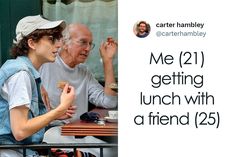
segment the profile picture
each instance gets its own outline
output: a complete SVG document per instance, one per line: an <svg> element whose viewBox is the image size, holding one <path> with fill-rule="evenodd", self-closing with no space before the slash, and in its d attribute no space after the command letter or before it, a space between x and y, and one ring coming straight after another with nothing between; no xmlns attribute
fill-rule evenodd
<svg viewBox="0 0 236 157"><path fill-rule="evenodd" d="M133 31L134 29L134 33L137 37L141 38L144 38L148 36L150 32L150 25L145 21L139 21L135 23L134 27Z"/></svg>

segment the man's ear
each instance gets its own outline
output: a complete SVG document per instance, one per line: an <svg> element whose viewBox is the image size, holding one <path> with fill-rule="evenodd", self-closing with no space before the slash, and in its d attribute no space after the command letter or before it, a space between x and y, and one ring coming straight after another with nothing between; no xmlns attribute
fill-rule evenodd
<svg viewBox="0 0 236 157"><path fill-rule="evenodd" d="M27 42L29 47L34 50L36 49L35 46L35 41L34 43L33 39L28 39L28 41Z"/></svg>

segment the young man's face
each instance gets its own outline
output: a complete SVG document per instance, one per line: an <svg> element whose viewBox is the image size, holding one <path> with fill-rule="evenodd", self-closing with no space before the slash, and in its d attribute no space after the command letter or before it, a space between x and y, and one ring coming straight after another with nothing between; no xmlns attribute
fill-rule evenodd
<svg viewBox="0 0 236 157"><path fill-rule="evenodd" d="M54 36L44 36L36 43L35 44L35 49L38 60L43 63L50 62L54 62L56 57L56 52L57 54L58 50L62 45L62 44L60 40L56 40L52 37Z"/></svg>
<svg viewBox="0 0 236 157"><path fill-rule="evenodd" d="M139 31L140 33L144 33L146 30L146 24L142 23L139 25Z"/></svg>

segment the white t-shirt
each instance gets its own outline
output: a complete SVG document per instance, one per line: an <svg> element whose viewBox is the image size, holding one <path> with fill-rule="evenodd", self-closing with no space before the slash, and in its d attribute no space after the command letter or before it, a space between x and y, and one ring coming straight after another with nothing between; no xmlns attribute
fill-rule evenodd
<svg viewBox="0 0 236 157"><path fill-rule="evenodd" d="M9 105L9 110L17 106L25 105L28 107L29 107L32 97L31 83L29 74L25 71L21 71L11 76L4 84L0 93L2 97L8 101Z"/></svg>
<svg viewBox="0 0 236 157"><path fill-rule="evenodd" d="M11 76L4 84L2 88L1 90L0 88L0 94L3 98L9 102L9 110L17 106L21 106L24 105L28 107L29 108L30 107L30 103L32 98L32 94L31 83L29 74L25 71L21 71ZM13 150L7 149L3 149L5 150L0 150L0 157L22 157L22 154Z"/></svg>
<svg viewBox="0 0 236 157"><path fill-rule="evenodd" d="M61 81L67 81L71 85L75 87L76 97L74 102L77 107L76 113L71 120L72 121L79 118L80 115L88 111L88 101L92 103L97 106L105 108L113 108L117 106L117 96L110 96L105 94L103 88L94 77L87 67L83 64L76 65L74 68L72 68L65 64L61 57L57 54L55 62L51 63L46 63L42 65L39 71L41 77L42 83L48 93L51 105L54 109L60 102L61 89L57 88L57 83Z"/></svg>

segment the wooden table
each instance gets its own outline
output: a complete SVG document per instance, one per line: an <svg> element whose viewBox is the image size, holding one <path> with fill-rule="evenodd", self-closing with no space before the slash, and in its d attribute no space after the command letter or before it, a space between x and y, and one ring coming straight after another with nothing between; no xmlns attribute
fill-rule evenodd
<svg viewBox="0 0 236 157"><path fill-rule="evenodd" d="M105 122L105 124L103 125L92 122L87 122L79 120L75 121L75 122L64 125L61 130L61 134L65 136L117 136L118 134L118 125L117 123ZM92 112L96 112L100 114L101 118L105 118L103 117L107 116L107 111L109 110L96 108L97 109L92 110Z"/></svg>

